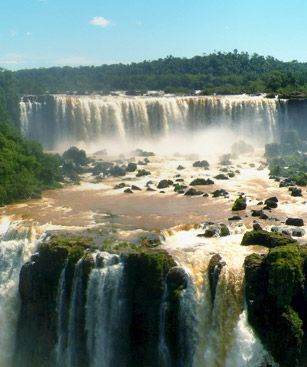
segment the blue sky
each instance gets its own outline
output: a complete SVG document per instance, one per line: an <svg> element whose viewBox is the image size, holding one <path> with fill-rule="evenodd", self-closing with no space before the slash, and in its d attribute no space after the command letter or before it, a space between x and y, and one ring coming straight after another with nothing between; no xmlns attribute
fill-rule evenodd
<svg viewBox="0 0 307 367"><path fill-rule="evenodd" d="M128 63L133 61L150 60L169 55L189 57L215 51L230 51L234 49L274 56L283 60L292 60L307 61L307 0L154 0L2 0L0 15L0 68L17 69L58 65L95 65L121 62Z"/></svg>

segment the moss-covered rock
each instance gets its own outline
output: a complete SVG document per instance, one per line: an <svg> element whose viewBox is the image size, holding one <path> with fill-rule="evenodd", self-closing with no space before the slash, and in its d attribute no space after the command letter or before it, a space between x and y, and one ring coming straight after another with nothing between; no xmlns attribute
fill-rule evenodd
<svg viewBox="0 0 307 367"><path fill-rule="evenodd" d="M297 241L291 237L285 234L276 232L270 232L263 230L254 230L245 233L241 242L241 246L258 245L270 248L297 244Z"/></svg>
<svg viewBox="0 0 307 367"><path fill-rule="evenodd" d="M275 360L282 367L302 366L302 346L306 332L307 322L307 312L306 314L307 303L305 283L306 275L306 262L307 252L306 247L293 244L292 245L273 248L269 252L267 256L254 254L247 257L244 264L245 272L245 292L248 311L248 317L249 321L267 350L271 353Z"/></svg>
<svg viewBox="0 0 307 367"><path fill-rule="evenodd" d="M197 178L193 180L190 184L192 186L202 186L213 185L214 183L214 181L208 178L208 179L201 178Z"/></svg>
<svg viewBox="0 0 307 367"><path fill-rule="evenodd" d="M232 211L236 211L245 210L247 205L246 202L246 198L241 196L240 197L236 199L232 207Z"/></svg>
<svg viewBox="0 0 307 367"><path fill-rule="evenodd" d="M68 306L70 297L76 263L84 256L86 250L90 245L89 240L78 237L71 238L64 236L56 236L47 241L42 243L38 249L38 253L31 257L31 261L25 264L22 268L20 274L19 290L21 301L21 310L18 322L17 331L16 350L14 358L14 366L19 367L50 367L51 356L57 341L57 314L56 307L59 281L63 269L65 269L65 277L67 304ZM93 265L92 259L90 255L86 255L82 264L82 271L85 282ZM79 351L84 357L80 357L80 364L85 357L84 351ZM80 330L85 326L80 324Z"/></svg>

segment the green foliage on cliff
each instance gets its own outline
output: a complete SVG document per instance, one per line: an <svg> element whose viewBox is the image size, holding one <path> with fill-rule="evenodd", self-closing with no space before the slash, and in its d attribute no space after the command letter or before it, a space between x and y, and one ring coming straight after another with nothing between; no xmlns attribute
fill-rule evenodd
<svg viewBox="0 0 307 367"><path fill-rule="evenodd" d="M168 92L174 92L188 94L195 90L203 90L203 94L232 94L265 92L293 94L293 92L301 93L307 90L307 64L295 61L289 62L282 62L270 56L266 57L255 54L250 55L245 52L234 51L229 53L218 52L207 55L184 58L170 56L153 61L145 61L138 63L80 67L58 67L22 70L15 73L19 86L19 91L24 94L32 93L36 94L47 93L63 93L67 91L76 91L80 93L96 91L128 90L130 95L135 95L144 90L164 90Z"/></svg>
<svg viewBox="0 0 307 367"><path fill-rule="evenodd" d="M269 252L267 256L254 254L247 257L244 264L245 270L245 290L249 321L260 338L266 349L270 351L275 360L282 367L290 367L302 365L302 347L306 340L306 332L307 318L306 309L307 305L306 292L307 288L306 281L307 247L302 245L292 245L273 248Z"/></svg>
<svg viewBox="0 0 307 367"><path fill-rule="evenodd" d="M60 158L56 156L44 153L40 144L23 139L19 134L14 131L6 124L0 124L0 205L8 204L20 199L25 199L38 197L43 189L51 188L57 186L61 178L60 162Z"/></svg>

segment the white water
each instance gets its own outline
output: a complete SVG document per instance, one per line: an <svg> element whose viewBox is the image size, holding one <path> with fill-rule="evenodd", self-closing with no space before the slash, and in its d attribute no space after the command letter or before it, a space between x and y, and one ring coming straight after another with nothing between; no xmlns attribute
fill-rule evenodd
<svg viewBox="0 0 307 367"><path fill-rule="evenodd" d="M10 222L10 218L4 217L0 223L0 367L11 367L15 344L15 337L19 308L18 283L19 285L19 273L22 266L30 257L35 250L38 237L34 227L24 227L21 222Z"/></svg>
<svg viewBox="0 0 307 367"><path fill-rule="evenodd" d="M243 228L236 234L221 238L206 239L197 237L201 230L181 231L179 227L166 233L165 248L176 258L179 264L185 268L192 278L189 288L183 295L181 306L183 310L182 314L189 312L189 319L194 319L193 328L190 332L194 340L194 350L193 367L259 367L267 361L269 356L255 336L246 319L246 314L244 310L243 283L244 276L243 263L246 256L256 250L240 246ZM216 289L214 303L211 297L210 286L208 276L209 261L214 254L220 254L225 264L220 274Z"/></svg>
<svg viewBox="0 0 307 367"><path fill-rule="evenodd" d="M21 130L26 136L37 139L47 147L54 149L64 149L73 144L84 144L88 149L90 145L95 145L97 150L101 146L105 148L106 142L112 140L114 145L114 139L122 145L137 141L140 144L158 137L164 138L182 135L186 137L186 133L192 136L203 129L222 127L227 130L231 130L242 136L269 141L276 139L279 129L279 107L282 102L272 99L267 99L261 96L254 97L248 96L200 97L117 97L52 95L43 97L24 97L20 103L20 114Z"/></svg>
<svg viewBox="0 0 307 367"><path fill-rule="evenodd" d="M90 275L87 292L86 317L86 329L88 333L87 347L89 352L90 364L91 367L109 367L122 365L121 360L123 357L120 350L121 340L124 337L122 329L126 327L122 322L124 305L120 294L122 285L123 263L121 263L117 255L111 255L107 253L98 253L95 258L103 261L103 267L97 267L93 269Z"/></svg>

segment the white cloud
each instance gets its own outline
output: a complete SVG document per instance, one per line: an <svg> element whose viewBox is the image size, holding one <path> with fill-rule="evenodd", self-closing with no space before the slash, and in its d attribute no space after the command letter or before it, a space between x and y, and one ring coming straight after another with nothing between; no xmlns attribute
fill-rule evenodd
<svg viewBox="0 0 307 367"><path fill-rule="evenodd" d="M24 34L27 36L31 36L31 32L28 31Z"/></svg>
<svg viewBox="0 0 307 367"><path fill-rule="evenodd" d="M94 17L90 20L90 24L104 28L108 27L110 25L111 21L112 20L109 20L103 17L97 16L95 17Z"/></svg>

